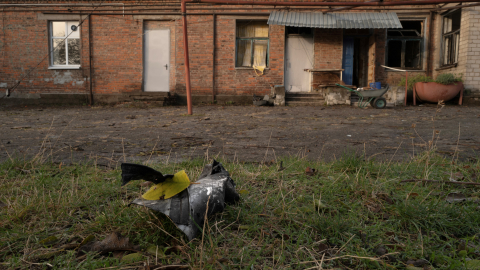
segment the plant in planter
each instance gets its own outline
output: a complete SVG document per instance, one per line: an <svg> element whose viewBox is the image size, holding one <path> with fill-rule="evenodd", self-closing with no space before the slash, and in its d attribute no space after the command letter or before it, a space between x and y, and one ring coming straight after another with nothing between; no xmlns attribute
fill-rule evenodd
<svg viewBox="0 0 480 270"><path fill-rule="evenodd" d="M413 90L414 94L414 104L416 104L416 99L426 102L438 103L440 101L447 101L452 99L460 93L461 93L459 103L460 104L462 103L463 93L463 83L462 74L458 75L450 73L445 73L437 76L437 79L435 80L427 76L422 75L418 75L408 80L408 89ZM402 79L401 83L405 84L405 79Z"/></svg>
<svg viewBox="0 0 480 270"><path fill-rule="evenodd" d="M414 87L415 83L420 82L434 82L434 80L430 77L423 75L415 75L417 76L409 77L408 80L408 84L407 89L410 91L412 91ZM406 81L405 77L403 77L398 84L398 86L405 86Z"/></svg>

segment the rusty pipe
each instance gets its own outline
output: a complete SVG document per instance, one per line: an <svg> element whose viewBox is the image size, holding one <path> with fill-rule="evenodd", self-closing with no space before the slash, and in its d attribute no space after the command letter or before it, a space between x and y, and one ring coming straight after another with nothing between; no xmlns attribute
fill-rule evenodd
<svg viewBox="0 0 480 270"><path fill-rule="evenodd" d="M207 12L205 13L186 13L186 15L214 15L212 14L219 15L225 15L246 16L250 16L254 15L261 16L269 16L270 14L271 13L244 12ZM118 12L120 13L92 13L92 15L103 15L101 16L110 15L114 16L119 15L183 15L183 13L179 12L161 12L143 13L145 12L139 13L122 13ZM83 13L64 13L50 12L46 12L42 14L68 14L72 15L72 14L76 15L85 14Z"/></svg>
<svg viewBox="0 0 480 270"><path fill-rule="evenodd" d="M93 57L92 54L92 40L91 28L92 30L91 23L91 15L92 14L88 15L88 31L89 39L88 37L89 53L89 84L90 96L89 100L90 106L93 106L93 101L94 103L93 96L93 86L92 73L93 75L92 68Z"/></svg>
<svg viewBox="0 0 480 270"><path fill-rule="evenodd" d="M347 6L345 7L337 8L326 11L324 13L334 12L339 11L352 9L358 7L356 6ZM382 0L371 0L373 1L368 1L371 2L378 2Z"/></svg>
<svg viewBox="0 0 480 270"><path fill-rule="evenodd" d="M184 3L210 3L215 4L238 5L254 5L277 6L343 6L382 6L421 5L432 5L444 3L460 3L467 2L464 0L430 0L408 1L400 1L378 2L284 2L262 1L242 1L220 0L182 0L182 4L185 5ZM480 2L480 0L471 0L470 2Z"/></svg>
<svg viewBox="0 0 480 270"><path fill-rule="evenodd" d="M213 14L213 34L212 32L213 40L212 65L212 103L216 102L215 101L215 60L216 52L215 48L216 32L216 14Z"/></svg>
<svg viewBox="0 0 480 270"><path fill-rule="evenodd" d="M191 90L190 77L189 56L188 38L187 27L186 1L182 0L181 5L182 16L183 28L183 41L184 45L185 77L186 87L187 103L187 107L188 115L193 115L192 108Z"/></svg>
<svg viewBox="0 0 480 270"><path fill-rule="evenodd" d="M434 11L430 11L429 22L429 34L427 60L427 76L430 76L430 78L433 74L433 61L432 63L433 58L432 53L433 53L434 35L433 30L435 13Z"/></svg>

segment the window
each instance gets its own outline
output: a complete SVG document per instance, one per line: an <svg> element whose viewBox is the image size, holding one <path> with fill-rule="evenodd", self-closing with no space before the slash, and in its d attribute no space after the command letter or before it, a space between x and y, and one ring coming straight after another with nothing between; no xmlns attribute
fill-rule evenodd
<svg viewBox="0 0 480 270"><path fill-rule="evenodd" d="M387 66L400 68L418 70L422 68L423 35L424 37L423 28L424 21L415 21L405 20L401 22L403 29L390 29L387 33Z"/></svg>
<svg viewBox="0 0 480 270"><path fill-rule="evenodd" d="M80 29L78 21L69 21L65 22L53 21L50 24L50 47L51 53L50 66L54 68L76 68L80 67Z"/></svg>
<svg viewBox="0 0 480 270"><path fill-rule="evenodd" d="M236 67L268 67L268 62L269 40L268 38L269 32L269 27L266 21L237 21L236 36Z"/></svg>
<svg viewBox="0 0 480 270"><path fill-rule="evenodd" d="M461 13L460 9L443 17L443 22L442 53L443 51L442 60L442 65L452 65L458 63L458 56L460 36L460 31Z"/></svg>

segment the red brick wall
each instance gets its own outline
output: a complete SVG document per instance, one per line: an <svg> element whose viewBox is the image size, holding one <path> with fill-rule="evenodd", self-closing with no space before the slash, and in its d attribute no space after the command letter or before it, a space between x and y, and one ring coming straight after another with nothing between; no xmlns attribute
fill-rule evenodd
<svg viewBox="0 0 480 270"><path fill-rule="evenodd" d="M88 84L83 70L49 70L49 57L46 57L49 51L48 20L37 20L37 12L3 12L4 19L0 20L0 27L2 30L0 33L0 55L1 59L0 74L0 83L6 84L9 89L19 80L23 77L32 69L36 67L21 83L13 95L20 93L27 94L56 93L87 93L88 89ZM88 20L80 28L82 39L82 56L81 61L82 65L88 64L88 37ZM4 88L0 88L0 91L4 91Z"/></svg>
<svg viewBox="0 0 480 270"><path fill-rule="evenodd" d="M320 29L316 28L314 35L314 49L315 69L342 69L343 38L343 29Z"/></svg>
<svg viewBox="0 0 480 270"><path fill-rule="evenodd" d="M187 20L188 32L188 37L190 72L190 80L192 88L192 94L211 94L212 90L213 50L213 15L203 15L201 16L188 16ZM176 75L177 81L175 87L175 92L179 94L185 94L186 90L185 81L184 51L183 40L183 25L181 20L177 20L176 25L176 33L177 37L176 44L176 58L177 56Z"/></svg>
<svg viewBox="0 0 480 270"><path fill-rule="evenodd" d="M253 69L247 69L235 68L235 19L218 15L216 25L216 68L215 72L216 82L215 88L217 94L242 95L262 95L270 93L270 85L283 85L284 65L285 26L271 25L269 28L269 39L270 43L269 56L269 68L264 70L264 75L258 77Z"/></svg>
<svg viewBox="0 0 480 270"><path fill-rule="evenodd" d="M94 86L94 94L106 94L128 92L141 91L142 81L142 73L143 67L142 58L143 30L142 21L133 20L132 16L126 16L125 18L121 16L92 16L92 43L93 67L94 74L93 78Z"/></svg>
<svg viewBox="0 0 480 270"><path fill-rule="evenodd" d="M314 69L342 69L343 40L343 29L320 29L316 28L314 32ZM317 89L321 85L336 83L340 80L338 71L331 73L313 73L313 89Z"/></svg>
<svg viewBox="0 0 480 270"><path fill-rule="evenodd" d="M109 94L131 92L138 92L142 90L143 58L143 39L144 21L135 19L130 15L124 16L92 16L93 78L94 94ZM284 76L284 60L285 26L270 25L269 67L262 76L257 76L253 70L235 68L235 17L217 15L216 27L215 92L221 95L259 95L270 93L270 84L283 84ZM48 21L37 19L38 12L12 12L4 11L5 20L0 20L0 27L5 29L5 37L0 31L0 57L2 57L0 83L7 83L10 88L28 69L36 66L48 52ZM82 70L48 70L48 59L40 64L30 77L24 80L17 91L23 93L88 93L89 59L88 19L81 27L82 57ZM190 63L191 71L191 81L193 94L211 95L212 91L213 62L213 15L196 15L188 17ZM342 65L343 29L315 29L314 49L315 65L316 69L327 68L340 69ZM171 59L170 90L179 94L185 94L185 74L182 25L182 20L148 21L152 27L167 27L171 29ZM378 66L385 63L385 30L375 30L376 40L376 80L394 83L399 80L403 73L386 72ZM314 82L319 80L315 75Z"/></svg>

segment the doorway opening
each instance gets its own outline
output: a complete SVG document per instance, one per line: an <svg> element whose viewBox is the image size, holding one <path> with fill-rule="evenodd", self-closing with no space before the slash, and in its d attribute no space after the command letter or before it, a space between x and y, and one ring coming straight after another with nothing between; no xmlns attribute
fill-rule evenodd
<svg viewBox="0 0 480 270"><path fill-rule="evenodd" d="M344 69L342 76L343 80L345 84L353 86L358 87L368 86L368 66L369 44L369 36L344 36L343 43L343 50L342 69Z"/></svg>

